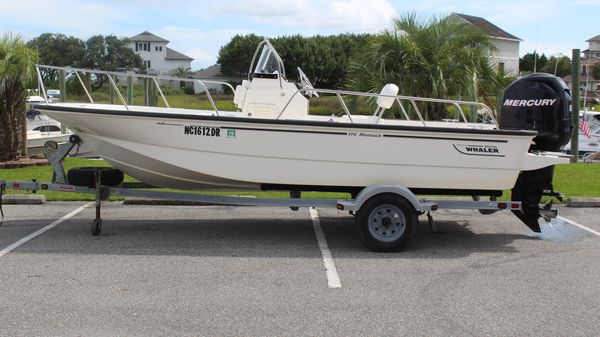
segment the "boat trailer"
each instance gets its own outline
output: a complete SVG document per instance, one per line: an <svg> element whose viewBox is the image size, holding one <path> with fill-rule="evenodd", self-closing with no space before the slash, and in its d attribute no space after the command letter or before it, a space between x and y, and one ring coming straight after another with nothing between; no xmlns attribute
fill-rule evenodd
<svg viewBox="0 0 600 337"><path fill-rule="evenodd" d="M102 202L113 196L146 198L182 202L189 202L193 204L241 206L286 207L296 210L301 207L334 208L355 215L358 233L362 241L369 248L376 251L397 251L402 249L416 233L417 216L427 214L430 231L438 232L431 213L439 209L467 209L478 210L483 214L491 214L501 210L522 211L523 207L521 201L499 201L493 200L481 201L476 198L472 200L419 198L406 187L398 185L372 185L362 189L353 199L301 199L299 191L290 191L290 198L252 198L236 196L223 196L154 190L156 187L140 182L123 182L113 186L104 185L102 181L101 166L92 171L93 180L88 186L69 184L62 160L82 141L74 134L67 143L61 145L47 158L53 169L52 182L24 181L9 181L0 179L0 213L3 218L2 205L2 196L7 189L30 191L34 194L38 191L73 192L95 195L95 216L91 226L91 232L95 237L101 233L102 223L101 210ZM540 207L540 215L547 221L557 216L557 211L551 208L551 202Z"/></svg>

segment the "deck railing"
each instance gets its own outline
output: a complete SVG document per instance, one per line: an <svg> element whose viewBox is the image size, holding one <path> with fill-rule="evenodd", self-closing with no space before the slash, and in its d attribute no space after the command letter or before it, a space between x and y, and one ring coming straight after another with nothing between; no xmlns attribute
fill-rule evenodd
<svg viewBox="0 0 600 337"><path fill-rule="evenodd" d="M74 74L77 78L83 89L90 103L94 103L93 97L79 74L85 74L102 75L107 77L111 87L117 95L125 109L129 111L129 105L123 96L115 80L117 78L127 78L128 90L132 90L132 79L147 79L157 90L166 107L169 108L170 106L160 86L160 81L172 81L198 83L201 86L208 99L215 114L219 116L219 111L209 90L207 84L214 84L223 85L231 89L232 93L235 93L233 86L227 82L176 77L170 76L117 72L68 67L63 67L43 65L36 65L36 71L40 88L45 99L47 100L46 91L41 73L42 69L53 70L57 70L61 72L61 81L64 81L67 74Z"/></svg>
<svg viewBox="0 0 600 337"><path fill-rule="evenodd" d="M171 108L160 86L160 81L175 81L196 83L202 87L214 112L218 117L219 111L209 90L207 84L215 84L227 86L235 94L234 86L226 82L168 76L118 72L95 70L79 68L36 65L36 70L40 87L43 95L47 99L46 91L43 81L41 72L43 69L60 71L60 80L64 83L67 74L74 74L82 87L90 103L94 103L92 96L80 74L92 74L106 76L112 89L117 95L125 109L129 111L129 106L132 101L132 78L145 79L156 88L165 106ZM497 126L497 122L491 109L483 103L468 101L397 95L390 95L352 91L310 88L300 88L292 95L278 114L277 119L282 118L295 96L305 94L309 96L317 93L336 96L345 114L351 122L354 122L352 114L345 101L343 96L364 97L375 100L380 97L393 98L398 105L402 114L406 120L412 120L408 110L412 109L420 122L426 127L428 121L418 104L433 103L455 106L464 123L470 123L462 107L470 107L478 114L483 114L485 122L491 122ZM127 78L129 104L123 96L115 80L119 78ZM381 119L386 109L377 108L372 115ZM65 85L60 85L64 89Z"/></svg>
<svg viewBox="0 0 600 337"><path fill-rule="evenodd" d="M493 112L487 105L479 102L456 100L431 98L397 95L391 95L341 90L320 89L314 88L301 88L296 91L289 99L277 117L277 119L281 118L285 113L295 96L301 94L309 94L306 96L311 96L315 93L335 95L337 98L344 112L348 117L351 122L353 122L352 115L343 97L343 96L366 97L374 100L380 97L393 98L400 108L401 111L406 120L412 120L404 104L408 103L412 107L423 126L427 126L427 121L424 117L424 115L419 107L419 103L435 103L454 106L457 110L465 123L470 123L462 106L473 107L478 113L482 113L486 117L483 119L491 124L498 125ZM381 119L386 109L378 108L374 111L373 115Z"/></svg>

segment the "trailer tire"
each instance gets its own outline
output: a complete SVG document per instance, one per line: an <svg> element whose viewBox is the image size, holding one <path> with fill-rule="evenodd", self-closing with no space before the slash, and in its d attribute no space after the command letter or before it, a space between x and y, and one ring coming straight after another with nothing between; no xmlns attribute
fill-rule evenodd
<svg viewBox="0 0 600 337"><path fill-rule="evenodd" d="M67 177L70 184L74 185L91 187L95 187L95 178L94 176L97 169L100 172L101 184L105 186L112 186L121 184L123 182L124 178L123 172L117 169L109 167L77 167L79 168L74 168L68 171Z"/></svg>
<svg viewBox="0 0 600 337"><path fill-rule="evenodd" d="M381 252L394 252L402 250L410 241L415 236L417 221L417 213L412 205L403 197L393 194L380 194L369 199L359 210L355 219L356 229L361 240L370 250Z"/></svg>

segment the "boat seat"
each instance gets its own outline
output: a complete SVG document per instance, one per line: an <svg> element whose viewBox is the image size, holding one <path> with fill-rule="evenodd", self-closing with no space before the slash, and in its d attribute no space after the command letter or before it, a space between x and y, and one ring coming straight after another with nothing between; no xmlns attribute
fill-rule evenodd
<svg viewBox="0 0 600 337"><path fill-rule="evenodd" d="M392 107L396 99L395 96L397 96L399 90L398 86L394 84L388 83L381 89L380 95L386 95L384 96L377 96L377 104L378 106L374 114L376 116L378 116L378 120L380 121L383 114L386 110Z"/></svg>

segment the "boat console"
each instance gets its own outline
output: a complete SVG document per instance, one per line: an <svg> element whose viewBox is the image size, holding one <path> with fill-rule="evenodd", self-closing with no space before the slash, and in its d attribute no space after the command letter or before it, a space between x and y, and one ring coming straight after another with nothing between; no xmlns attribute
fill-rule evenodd
<svg viewBox="0 0 600 337"><path fill-rule="evenodd" d="M235 105L250 117L259 118L276 118L282 114L281 119L306 119L308 112L308 98L298 93L299 88L295 83L289 82L286 78L283 62L277 52L266 39L258 46L249 70L249 78L236 87L234 99ZM302 89L302 82L309 83L304 86L311 84L299 67L301 81L299 85ZM255 64L256 57L260 52L260 56Z"/></svg>

